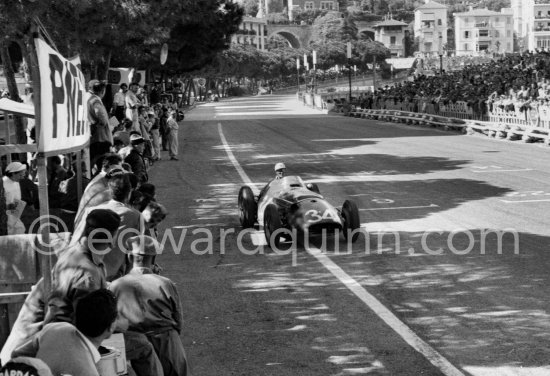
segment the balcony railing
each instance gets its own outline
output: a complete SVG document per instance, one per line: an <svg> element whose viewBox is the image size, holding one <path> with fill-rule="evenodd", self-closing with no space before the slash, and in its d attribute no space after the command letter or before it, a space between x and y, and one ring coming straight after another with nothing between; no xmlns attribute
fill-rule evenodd
<svg viewBox="0 0 550 376"><path fill-rule="evenodd" d="M485 22L481 22L483 23L477 23L476 22L475 27L479 28L484 27L489 27L489 23Z"/></svg>
<svg viewBox="0 0 550 376"><path fill-rule="evenodd" d="M546 14L548 15L537 15L536 14L535 19L539 20L544 19L550 19L550 14Z"/></svg>
<svg viewBox="0 0 550 376"><path fill-rule="evenodd" d="M535 5L548 5L550 4L550 0L535 0Z"/></svg>

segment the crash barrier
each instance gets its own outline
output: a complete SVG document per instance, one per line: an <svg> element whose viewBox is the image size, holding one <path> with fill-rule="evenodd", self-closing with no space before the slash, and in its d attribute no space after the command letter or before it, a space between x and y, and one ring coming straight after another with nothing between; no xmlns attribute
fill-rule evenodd
<svg viewBox="0 0 550 376"><path fill-rule="evenodd" d="M40 274L37 249L40 249L41 236L36 234L23 234L19 235L14 235L0 236L0 281L0 348L2 348L22 306L33 285L37 282ZM58 254L64 247L69 239L70 233L51 233L49 242L53 254Z"/></svg>
<svg viewBox="0 0 550 376"><path fill-rule="evenodd" d="M353 106L345 115L360 118L398 122L414 125L426 125L434 127L441 127L446 130L454 130L471 135L479 133L491 137L510 140L512 141L521 140L527 143L542 141L545 145L550 145L550 129L527 125L512 125L501 123L500 124L476 120L466 119L451 118L423 113L418 113L393 110L361 109Z"/></svg>
<svg viewBox="0 0 550 376"><path fill-rule="evenodd" d="M467 119L487 121L489 120L489 116L476 111L464 101L450 102L446 103L434 99L426 98L397 101L393 99L380 100L374 101L373 106L374 109L388 109L429 114L433 115L463 119Z"/></svg>
<svg viewBox="0 0 550 376"><path fill-rule="evenodd" d="M366 109L355 108L350 109L350 111L344 115L360 118L398 122L414 125L427 125L435 127L442 127L446 130L456 130L465 132L467 128L466 122L462 119L450 118L439 116L435 116L424 113L419 113L394 110Z"/></svg>
<svg viewBox="0 0 550 376"><path fill-rule="evenodd" d="M492 104L492 110L490 113L490 120L492 123L505 124L511 126L533 127L537 128L550 129L550 105L540 105L521 103L508 103L497 101Z"/></svg>

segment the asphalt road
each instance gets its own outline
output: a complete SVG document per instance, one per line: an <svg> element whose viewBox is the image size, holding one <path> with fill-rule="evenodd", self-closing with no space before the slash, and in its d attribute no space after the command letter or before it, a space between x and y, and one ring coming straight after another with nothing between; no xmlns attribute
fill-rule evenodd
<svg viewBox="0 0 550 376"><path fill-rule="evenodd" d="M171 211L160 232L168 246L159 260L165 275L177 282L183 303L185 325L182 337L196 375L550 375L549 235L550 227L549 147L502 141L426 128L320 114L296 103L291 96L261 96L201 105L188 114L180 130L180 160L157 162L149 177L157 186L158 198ZM289 173L318 184L323 195L338 208L348 198L358 203L364 230L369 233L350 248L342 238L314 239L310 248L279 254L263 246L261 233L240 233L237 206L237 191L248 179L260 187L274 176L273 165L282 160ZM488 230L500 231L503 239L499 244L497 234Z"/></svg>

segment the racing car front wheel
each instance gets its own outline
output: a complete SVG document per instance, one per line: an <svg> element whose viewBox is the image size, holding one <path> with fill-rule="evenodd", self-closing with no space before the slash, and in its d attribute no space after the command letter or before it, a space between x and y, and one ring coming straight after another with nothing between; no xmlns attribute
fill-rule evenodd
<svg viewBox="0 0 550 376"><path fill-rule="evenodd" d="M273 204L269 204L265 209L264 214L264 231L266 240L268 244L271 248L279 248L281 240L281 235L274 233L279 229L283 227L277 207Z"/></svg>
<svg viewBox="0 0 550 376"><path fill-rule="evenodd" d="M354 201L346 200L343 205L341 213L344 219L344 223L343 234L345 239L348 240L348 238L351 234L351 241L354 242L356 241L359 235L359 231L353 231L360 227L360 222L359 211L357 206Z"/></svg>
<svg viewBox="0 0 550 376"><path fill-rule="evenodd" d="M239 191L238 202L240 221L243 228L249 228L253 227L256 221L257 205L251 188L247 186L243 186Z"/></svg>

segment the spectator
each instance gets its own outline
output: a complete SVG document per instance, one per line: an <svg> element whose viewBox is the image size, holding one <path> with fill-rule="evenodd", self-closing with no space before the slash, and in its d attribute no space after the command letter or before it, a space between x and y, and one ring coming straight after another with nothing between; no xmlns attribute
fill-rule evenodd
<svg viewBox="0 0 550 376"><path fill-rule="evenodd" d="M126 118L132 121L132 130L136 131L140 131L138 116L139 116L138 112L138 108L141 104L136 94L137 94L139 87L137 83L134 82L129 84L129 89L126 93L125 100L126 114Z"/></svg>
<svg viewBox="0 0 550 376"><path fill-rule="evenodd" d="M109 210L93 210L86 218L86 225L83 233L76 243L68 246L60 256L52 272L52 291L49 297L44 295L44 280L40 279L27 297L0 355L0 359L3 363L10 359L13 350L41 330L42 326L50 322L71 322L73 318L73 304L79 298L90 292L106 287L106 277L103 262L103 256L112 246L112 241L120 223L120 217L115 213ZM47 316L45 308L46 303L48 307Z"/></svg>
<svg viewBox="0 0 550 376"><path fill-rule="evenodd" d="M177 119L178 121L178 114L174 111L170 111L168 117L167 121L168 141L168 146L169 150L170 160L178 160L177 156L179 147L178 136L179 125Z"/></svg>
<svg viewBox="0 0 550 376"><path fill-rule="evenodd" d="M102 164L102 156L110 151L113 141L112 134L110 129L108 113L101 99L105 94L105 82L101 82L97 80L92 80L88 83L89 97L87 102L88 110L88 120L91 132L90 147L90 160L93 166L96 165L96 171L99 172Z"/></svg>
<svg viewBox="0 0 550 376"><path fill-rule="evenodd" d="M131 135L131 149L129 155L123 160L131 166L132 171L138 178L139 183L143 183L148 181L147 166L144 159L143 154L145 147L145 140L141 136L137 135Z"/></svg>
<svg viewBox="0 0 550 376"><path fill-rule="evenodd" d="M48 323L38 335L14 351L14 356L26 356L38 358L48 365L54 375L66 374L84 376L99 376L97 364L101 358L99 347L103 341L111 336L115 329L117 316L117 299L111 291L104 289L99 289L89 293L78 300L75 309L74 325L67 322Z"/></svg>
<svg viewBox="0 0 550 376"><path fill-rule="evenodd" d="M123 174L124 172L121 165L122 161L120 156L111 152L110 154L105 155L102 166L102 170L86 187L81 198L75 218L74 225L75 233L79 228L79 232L82 233L84 228L85 220L85 213L87 209L104 203L110 200L112 196L110 191L108 188L108 182L109 178L118 174ZM78 240L73 235L71 242Z"/></svg>
<svg viewBox="0 0 550 376"><path fill-rule="evenodd" d="M160 360L165 376L182 376L191 375L180 335L182 327L182 308L176 286L171 280L153 273L152 269L157 253L162 253L162 246L155 240L147 235L131 237L128 241L132 248L130 258L132 265L132 269L129 274L113 282L109 287L119 299L118 309L119 315L127 320L129 324L129 329L146 334L153 346Z"/></svg>
<svg viewBox="0 0 550 376"><path fill-rule="evenodd" d="M120 139L124 144L126 147L130 142L130 135L132 128L132 124L131 120L125 119L123 119L119 128L114 134L113 137L116 138Z"/></svg>
<svg viewBox="0 0 550 376"><path fill-rule="evenodd" d="M143 226L144 220L139 212L132 208L128 205L132 189L129 179L126 175L116 175L109 179L108 186L112 196L111 200L98 206L89 209L90 213L98 209L105 210L109 210L115 213L121 218L116 236L114 237L112 249L103 257L103 263L106 273L107 280L113 280L125 274L125 256L126 252L125 245L128 238L140 234L144 232ZM79 237L78 229L75 229L73 236Z"/></svg>
<svg viewBox="0 0 550 376"><path fill-rule="evenodd" d="M156 161L161 159L160 148L160 132L159 134L160 120L156 116L155 112L153 110L149 110L147 114L148 116L148 121L150 124L150 130L152 141L152 160Z"/></svg>
<svg viewBox="0 0 550 376"><path fill-rule="evenodd" d="M119 122L122 122L125 117L125 101L126 93L128 90L128 85L125 83L121 83L119 91L115 95L113 101L113 113Z"/></svg>

